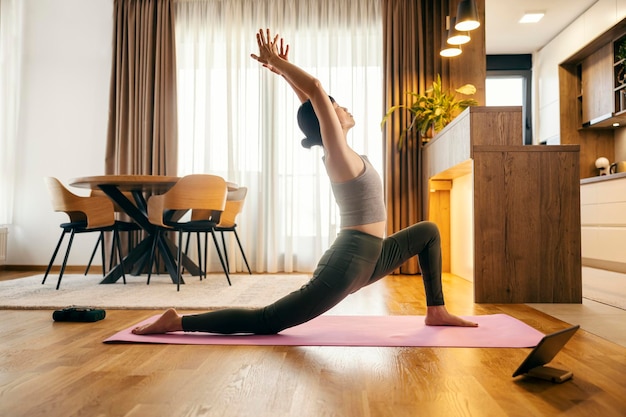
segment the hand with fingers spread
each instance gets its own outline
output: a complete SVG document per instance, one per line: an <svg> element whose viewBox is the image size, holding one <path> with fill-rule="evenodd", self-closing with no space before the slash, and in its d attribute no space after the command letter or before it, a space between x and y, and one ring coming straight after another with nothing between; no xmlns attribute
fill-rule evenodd
<svg viewBox="0 0 626 417"><path fill-rule="evenodd" d="M284 39L280 37L280 46L278 46L278 41L279 37L276 33L272 40L269 28L263 31L262 29L256 34L257 43L259 47L259 55L251 54L251 57L273 72L282 75L275 67L276 66L270 64L270 59L277 57L283 60L287 61L288 59L289 45L284 45Z"/></svg>

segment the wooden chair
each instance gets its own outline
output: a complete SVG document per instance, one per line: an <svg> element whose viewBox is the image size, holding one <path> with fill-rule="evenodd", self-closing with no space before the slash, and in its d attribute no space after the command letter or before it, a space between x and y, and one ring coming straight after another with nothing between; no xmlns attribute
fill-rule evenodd
<svg viewBox="0 0 626 417"><path fill-rule="evenodd" d="M222 244L227 267L229 267L228 255L224 235L225 232L230 232L234 234L242 256L248 271L251 275L251 270L249 265L243 248L237 232L237 227L236 218L241 213L247 193L247 187L240 187L236 190L228 192L227 200L225 209L220 218L220 223L216 226L215 231L220 232L222 240Z"/></svg>
<svg viewBox="0 0 626 417"><path fill-rule="evenodd" d="M247 192L247 187L240 187L235 190L228 192L226 204L224 211L221 215L219 224L215 227L215 231L221 233L222 247L224 252L224 256L227 268L230 270L227 248L224 235L226 231L234 233L238 245L249 274L251 274L251 270L241 243L236 230L237 225L236 220L237 216L241 213ZM192 213L192 219L200 220L211 215L211 213L204 210L194 210ZM207 234L205 234L204 249L205 247L204 262L204 270L207 270ZM198 250L198 259L201 259L200 250L201 245L200 238L200 233L196 233L196 243ZM187 255L191 238L189 232L186 243L185 252Z"/></svg>
<svg viewBox="0 0 626 417"><path fill-rule="evenodd" d="M115 221L115 225L118 232L117 237L120 238L119 233L128 233L127 242L128 243L127 248L129 254L133 246L132 244L133 240L132 236L133 232L142 230L140 226L133 221L128 221L116 219ZM84 275L87 275L98 248L100 246L103 253L104 251L104 246L105 240L102 232L95 246L85 271ZM111 243L111 256L109 262L109 271L113 268L114 263L116 242L115 237ZM108 199L107 195L101 190L92 190L89 196L96 197L104 197ZM117 204L113 202L114 211L116 215L125 213L123 209ZM135 199L130 192L123 192L131 202ZM105 267L103 263L103 276L105 273Z"/></svg>
<svg viewBox="0 0 626 417"><path fill-rule="evenodd" d="M182 235L186 232L206 232L212 234L215 246L229 285L232 285L218 244L214 230L220 220L220 216L225 207L227 192L227 185L224 179L218 176L206 174L192 174L182 178L165 194L152 196L148 201L148 217L150 222L157 227L150 259L150 270L151 270L158 240L162 238L161 234L168 231L178 231L177 276L177 291L180 290L182 267ZM212 214L202 219L190 219L186 221L184 217L176 216L171 216L173 212L203 210ZM151 272L149 272L147 284L149 284ZM206 275L206 270L200 275Z"/></svg>
<svg viewBox="0 0 626 417"><path fill-rule="evenodd" d="M69 190L57 179L53 177L46 177L45 180L54 211L66 213L71 221L61 224L62 232L45 273L42 284L44 284L65 236L69 232L70 237L60 272L56 288L58 291L63 276L73 241L75 234L79 233L98 232L101 237L104 232L114 232L114 241L117 241L118 255L122 263L121 247L117 235L118 231L115 225L115 219L113 203L106 197L84 197L76 195ZM102 249L102 263L104 269L105 265L104 249ZM125 275L123 275L124 284L126 282Z"/></svg>

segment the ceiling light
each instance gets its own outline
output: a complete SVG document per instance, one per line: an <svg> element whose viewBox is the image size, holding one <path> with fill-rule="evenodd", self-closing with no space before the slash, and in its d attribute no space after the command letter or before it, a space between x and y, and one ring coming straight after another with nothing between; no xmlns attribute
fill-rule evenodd
<svg viewBox="0 0 626 417"><path fill-rule="evenodd" d="M457 22L455 26L456 30L463 31L470 31L475 29L480 26L480 22L478 17L478 13L476 4L474 0L461 0L458 5L456 19L457 17Z"/></svg>
<svg viewBox="0 0 626 417"><path fill-rule="evenodd" d="M440 55L444 57L452 57L460 55L462 52L460 46L456 45L449 45L440 51Z"/></svg>
<svg viewBox="0 0 626 417"><path fill-rule="evenodd" d="M451 30L451 25L450 27L451 20L449 16L446 16L445 27L443 31L442 42L442 47L439 54L443 57L454 57L459 55L462 53L460 45L453 45L448 42L448 35Z"/></svg>
<svg viewBox="0 0 626 417"><path fill-rule="evenodd" d="M522 18L520 19L519 23L536 23L540 21L543 17L545 13L543 12L526 12Z"/></svg>
<svg viewBox="0 0 626 417"><path fill-rule="evenodd" d="M456 18L452 18L450 28L448 32L447 43L451 45L460 45L468 43L471 39L468 32L461 32L455 29Z"/></svg>

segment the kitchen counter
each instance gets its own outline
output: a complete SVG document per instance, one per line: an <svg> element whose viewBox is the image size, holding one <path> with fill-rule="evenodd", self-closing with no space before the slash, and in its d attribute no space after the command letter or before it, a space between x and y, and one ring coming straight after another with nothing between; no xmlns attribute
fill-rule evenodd
<svg viewBox="0 0 626 417"><path fill-rule="evenodd" d="M522 146L522 116L520 107L485 107L471 106L423 147L423 184L429 184L425 187L424 202L432 210L431 201L450 201L450 207L438 206L428 218L436 217L439 225L443 220L442 213L449 212L448 225L439 226L443 230L450 230L451 272L458 275L453 260L472 254L469 280L474 282L474 298L476 303L582 303L580 219L579 145L545 146ZM469 201L459 202L452 194L465 186L470 186ZM464 228L468 222L471 227L470 238L458 245L458 233L455 229ZM439 198L436 193L451 193L449 198ZM459 220L455 215L460 212L463 217Z"/></svg>
<svg viewBox="0 0 626 417"><path fill-rule="evenodd" d="M586 184L598 182L609 181L617 179L626 178L626 172L622 173L619 173L611 174L600 176L585 178L580 180L581 185L582 184Z"/></svg>

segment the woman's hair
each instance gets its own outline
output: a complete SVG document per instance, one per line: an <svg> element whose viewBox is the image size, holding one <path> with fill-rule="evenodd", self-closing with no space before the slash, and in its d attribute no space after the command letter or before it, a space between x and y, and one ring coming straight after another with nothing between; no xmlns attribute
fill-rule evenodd
<svg viewBox="0 0 626 417"><path fill-rule="evenodd" d="M321 136L320 126L318 118L313 108L311 101L309 99L298 108L297 117L298 124L301 130L305 135L305 137L301 142L302 146L308 149L316 145L323 146L323 142ZM332 103L336 102L330 95L329 97Z"/></svg>

